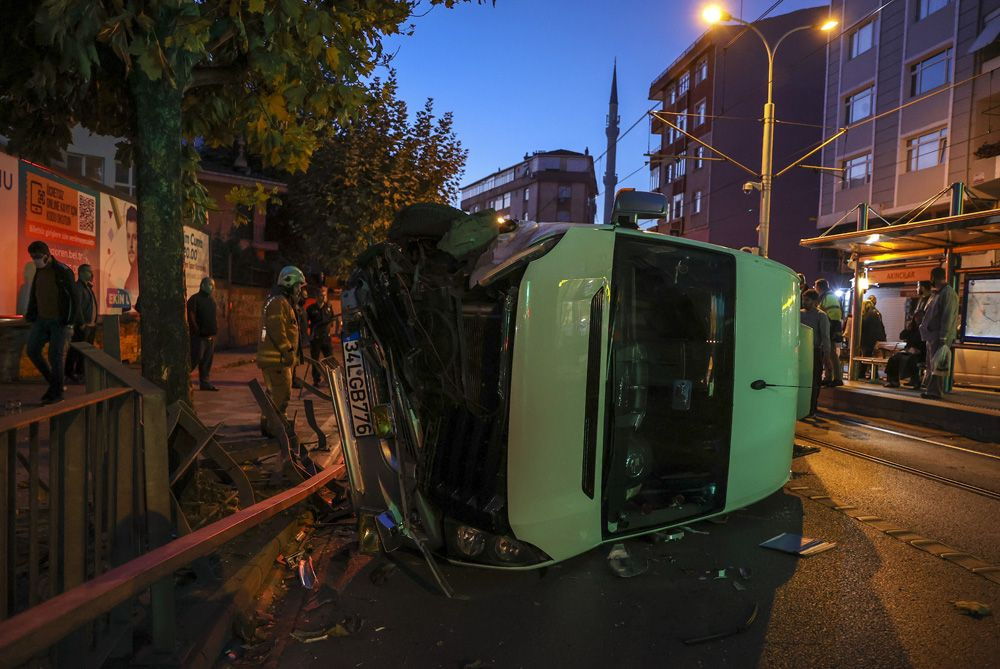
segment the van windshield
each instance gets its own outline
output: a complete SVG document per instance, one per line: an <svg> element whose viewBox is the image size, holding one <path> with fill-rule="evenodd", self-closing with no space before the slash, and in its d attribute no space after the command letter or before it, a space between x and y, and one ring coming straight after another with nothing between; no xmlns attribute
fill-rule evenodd
<svg viewBox="0 0 1000 669"><path fill-rule="evenodd" d="M647 240L621 235L616 241L612 279L608 397L603 500L605 534L627 534L708 514L724 507L729 457L733 391L735 260L731 255L652 239Z"/></svg>

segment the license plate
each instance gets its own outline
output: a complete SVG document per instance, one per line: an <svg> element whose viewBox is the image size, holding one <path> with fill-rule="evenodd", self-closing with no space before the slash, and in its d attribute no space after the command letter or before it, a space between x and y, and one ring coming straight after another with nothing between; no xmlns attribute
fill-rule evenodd
<svg viewBox="0 0 1000 669"><path fill-rule="evenodd" d="M357 437L372 436L374 432L371 415L371 406L367 383L367 375L359 339L359 333L353 333L345 337L342 343L345 371L345 383L349 402L353 434Z"/></svg>

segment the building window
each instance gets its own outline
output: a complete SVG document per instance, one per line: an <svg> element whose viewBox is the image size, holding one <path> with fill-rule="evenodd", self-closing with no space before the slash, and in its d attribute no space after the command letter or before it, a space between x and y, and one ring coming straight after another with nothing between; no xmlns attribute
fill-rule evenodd
<svg viewBox="0 0 1000 669"><path fill-rule="evenodd" d="M844 179L843 184L844 189L852 188L867 183L870 179L872 158L870 152L866 154L849 159L843 162Z"/></svg>
<svg viewBox="0 0 1000 669"><path fill-rule="evenodd" d="M698 62L695 72L695 84L698 84L706 80L708 76L708 67L707 58L704 58Z"/></svg>
<svg viewBox="0 0 1000 669"><path fill-rule="evenodd" d="M672 218L677 219L683 217L683 211L684 195L685 194L682 193L674 195L672 205Z"/></svg>
<svg viewBox="0 0 1000 669"><path fill-rule="evenodd" d="M694 170L702 169L704 161L703 162L704 154L704 147L699 145L696 150L695 154L696 156L694 164Z"/></svg>
<svg viewBox="0 0 1000 669"><path fill-rule="evenodd" d="M702 191L699 190L694 193L692 204L692 213L697 214L701 213L702 207Z"/></svg>
<svg viewBox="0 0 1000 669"><path fill-rule="evenodd" d="M660 185L660 166L654 166L650 174L650 190L654 191L658 189Z"/></svg>
<svg viewBox="0 0 1000 669"><path fill-rule="evenodd" d="M696 104L695 108L696 122L696 126L700 126L704 124L706 119L707 105L706 101L702 100Z"/></svg>
<svg viewBox="0 0 1000 669"><path fill-rule="evenodd" d="M565 210L558 210L557 213L557 222L569 222L571 215L569 211Z"/></svg>
<svg viewBox="0 0 1000 669"><path fill-rule="evenodd" d="M528 201L530 200L530 190L529 188L525 188L523 192L523 201L527 202Z"/></svg>
<svg viewBox="0 0 1000 669"><path fill-rule="evenodd" d="M947 127L907 140L907 168L909 172L930 168L943 163L945 159L945 153L947 146Z"/></svg>
<svg viewBox="0 0 1000 669"><path fill-rule="evenodd" d="M676 124L678 128L682 131L687 131L687 108L684 108L677 114L676 119ZM678 138L683 135L681 132L678 136Z"/></svg>
<svg viewBox="0 0 1000 669"><path fill-rule="evenodd" d="M853 32L850 37L850 45L849 58L852 59L868 51L873 47L874 37L874 22L870 21Z"/></svg>
<svg viewBox="0 0 1000 669"><path fill-rule="evenodd" d="M571 199L572 195L572 187L567 185L562 185L558 187L558 200L567 200Z"/></svg>
<svg viewBox="0 0 1000 669"><path fill-rule="evenodd" d="M850 124L866 118L872 115L873 109L874 91L874 87L869 87L846 98L845 111L845 123Z"/></svg>
<svg viewBox="0 0 1000 669"><path fill-rule="evenodd" d="M510 207L511 201L511 192L508 192L502 195L502 208L506 209Z"/></svg>
<svg viewBox="0 0 1000 669"><path fill-rule="evenodd" d="M942 9L948 5L950 0L919 0L917 10L917 21L921 20L934 13Z"/></svg>
<svg viewBox="0 0 1000 669"><path fill-rule="evenodd" d="M675 165L675 174L678 179L685 175L686 171L685 159L681 158L676 160Z"/></svg>
<svg viewBox="0 0 1000 669"><path fill-rule="evenodd" d="M665 183L671 183L674 179L673 167L673 163L668 163L666 167L666 179Z"/></svg>
<svg viewBox="0 0 1000 669"><path fill-rule="evenodd" d="M911 96L917 96L948 83L950 79L950 73L951 49L946 49L911 66Z"/></svg>
<svg viewBox="0 0 1000 669"><path fill-rule="evenodd" d="M89 155L69 153L66 156L66 165L67 171L73 175L85 177L103 183L104 181L105 161L103 157Z"/></svg>
<svg viewBox="0 0 1000 669"><path fill-rule="evenodd" d="M681 96L687 93L690 86L690 74L686 72L681 75L678 81L677 90L678 96Z"/></svg>
<svg viewBox="0 0 1000 669"><path fill-rule="evenodd" d="M119 161L115 161L115 188L120 191L129 195L134 195L134 177L132 165L127 165Z"/></svg>
<svg viewBox="0 0 1000 669"><path fill-rule="evenodd" d="M676 103L677 96L676 89L672 84L667 90L667 95L666 97L670 105L672 105Z"/></svg>

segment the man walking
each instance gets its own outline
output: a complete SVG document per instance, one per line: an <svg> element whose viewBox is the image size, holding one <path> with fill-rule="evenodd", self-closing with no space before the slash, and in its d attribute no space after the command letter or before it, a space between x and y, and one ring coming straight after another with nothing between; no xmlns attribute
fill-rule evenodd
<svg viewBox="0 0 1000 669"><path fill-rule="evenodd" d="M263 308L262 327L257 353L257 364L262 372L266 388L282 419L287 420L285 414L290 398L292 383L292 374L299 345L299 326L295 306L302 290L305 286L305 276L296 266L286 266L279 274L277 284L272 290ZM261 426L264 433L271 436L276 434L280 426L271 426L262 418Z"/></svg>
<svg viewBox="0 0 1000 669"><path fill-rule="evenodd" d="M310 354L313 359L318 361L328 357L332 356L332 345L330 335L330 329L335 319L332 306L328 300L328 286L320 286L316 301L308 307L307 312L310 336ZM313 384L317 386L323 381L318 366L313 366L312 371Z"/></svg>
<svg viewBox="0 0 1000 669"><path fill-rule="evenodd" d="M830 330L830 353L827 358L828 374L827 385L834 386L843 386L843 371L839 356L838 344L842 339L842 333L843 311L838 297L830 289L826 279L820 278L815 281L814 287L818 294L819 298L818 308L826 314L829 320Z"/></svg>
<svg viewBox="0 0 1000 669"><path fill-rule="evenodd" d="M72 342L85 342L93 345L96 335L97 313L97 302L93 287L93 272L90 264L83 264L78 267L78 278L74 286L76 293L77 302L80 308L80 315L79 322L74 327ZM83 356L70 346L67 354L66 363L66 380L72 383L79 383L83 382L84 366Z"/></svg>
<svg viewBox="0 0 1000 669"><path fill-rule="evenodd" d="M66 352L72 335L73 326L80 320L73 271L67 266L52 257L46 243L36 240L29 245L28 250L36 270L30 290L25 320L31 324L27 345L27 355L49 384L48 390L42 397L43 405L63 400ZM49 344L48 361L41 355L45 343Z"/></svg>
<svg viewBox="0 0 1000 669"><path fill-rule="evenodd" d="M935 267L931 272L931 280L935 293L927 307L920 325L920 334L926 346L926 378L925 389L920 396L926 399L941 399L944 381L949 371L951 347L957 337L958 303L958 296L946 279L946 270L942 267Z"/></svg>
<svg viewBox="0 0 1000 669"><path fill-rule="evenodd" d="M801 298L802 308L800 312L800 322L813 330L813 368L811 396L809 417L815 416L818 406L818 401L821 377L825 360L830 356L830 321L826 314L818 309L819 295L815 289L809 289L804 291Z"/></svg>
<svg viewBox="0 0 1000 669"><path fill-rule="evenodd" d="M191 357L191 369L197 368L199 377L199 389L205 391L215 391L219 390L209 381L214 355L214 339L218 331L215 299L211 296L214 290L214 281L208 277L201 279L199 290L187 301L187 317L190 335Z"/></svg>

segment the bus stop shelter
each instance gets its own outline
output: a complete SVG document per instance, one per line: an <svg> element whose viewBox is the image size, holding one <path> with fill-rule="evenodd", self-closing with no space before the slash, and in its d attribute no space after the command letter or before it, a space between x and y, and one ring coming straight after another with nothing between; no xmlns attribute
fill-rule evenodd
<svg viewBox="0 0 1000 669"><path fill-rule="evenodd" d="M987 370L983 382L973 384L1000 389L1000 374L994 376L1000 363L1000 331L990 332L992 320L981 310L996 310L1000 292L976 297L974 313L977 332L966 331L970 322L968 286L1000 281L1000 208L869 228L865 223L866 216L859 216L858 229L800 240L805 248L835 250L849 254L854 274L850 312L854 324L861 323L861 306L863 294L869 287L869 277L888 276L887 270L898 270L896 276L919 276L912 269L942 266L946 268L949 280L961 298L961 327L955 353L964 357L962 361ZM857 378L858 370L855 361L860 355L860 327L851 326L849 379ZM948 387L954 377L956 365L952 363ZM976 278L978 283L969 284L969 278Z"/></svg>

